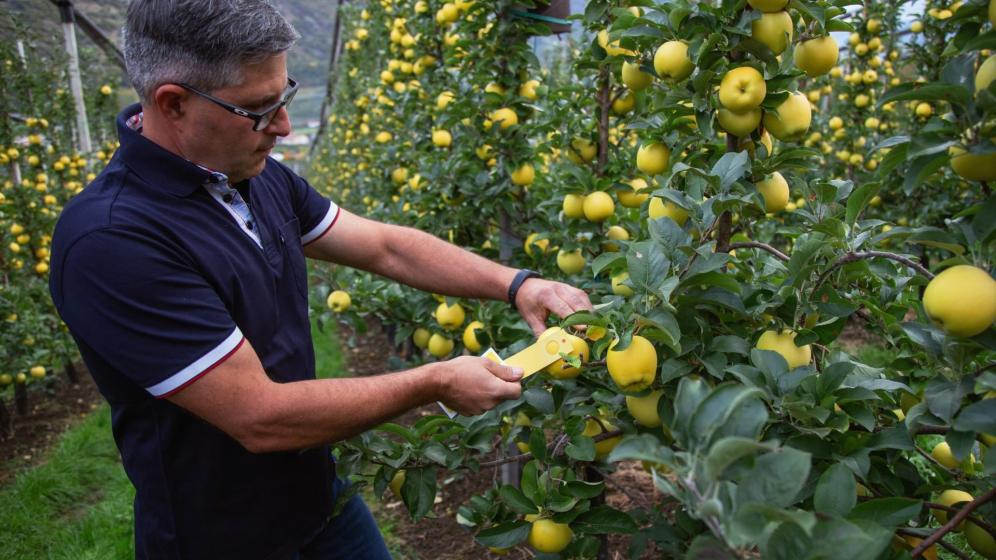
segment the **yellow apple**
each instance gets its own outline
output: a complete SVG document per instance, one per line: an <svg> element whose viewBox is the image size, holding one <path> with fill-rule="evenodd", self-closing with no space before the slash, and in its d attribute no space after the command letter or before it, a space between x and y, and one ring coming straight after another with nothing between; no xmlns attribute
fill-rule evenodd
<svg viewBox="0 0 996 560"><path fill-rule="evenodd" d="M636 96L631 91L627 91L622 95L620 96L612 102L612 112L617 115L623 115L631 111L635 107L636 101Z"/></svg>
<svg viewBox="0 0 996 560"><path fill-rule="evenodd" d="M468 324L463 333L462 338L464 345L470 352L477 353L481 351L482 346L478 340L475 331L484 329L484 323L475 320Z"/></svg>
<svg viewBox="0 0 996 560"><path fill-rule="evenodd" d="M653 197L648 206L648 214L651 219L656 219L666 217L670 218L680 226L683 226L687 220L689 215L686 210L678 206L669 200L665 202L664 200L658 197Z"/></svg>
<svg viewBox="0 0 996 560"><path fill-rule="evenodd" d="M601 222L613 215L614 211L614 203L610 195L603 191L596 191L585 196L583 204L583 210L585 218L589 221L594 222Z"/></svg>
<svg viewBox="0 0 996 560"><path fill-rule="evenodd" d="M611 285L613 293L625 297L630 297L635 294L632 289L628 286L622 283L630 278L628 272L623 272L611 278Z"/></svg>
<svg viewBox="0 0 996 560"><path fill-rule="evenodd" d="M644 89L652 83L653 77L651 74L641 71L639 63L627 62L623 62L621 73L622 81L631 91L639 91Z"/></svg>
<svg viewBox="0 0 996 560"><path fill-rule="evenodd" d="M630 238L629 232L621 226L613 225L608 228L606 235L610 240L629 240ZM602 246L605 251L610 252L615 252L619 250L619 246L616 243L606 242Z"/></svg>
<svg viewBox="0 0 996 560"><path fill-rule="evenodd" d="M793 37L794 25L790 16L787 11L770 13L762 13L761 18L753 21L751 36L758 41L764 44L776 55L782 54Z"/></svg>
<svg viewBox="0 0 996 560"><path fill-rule="evenodd" d="M535 519L532 523L528 537L528 543L536 551L550 554L559 553L569 545L573 538L573 533L568 524L557 523L549 519Z"/></svg>
<svg viewBox="0 0 996 560"><path fill-rule="evenodd" d="M556 260L558 268L566 274L576 274L582 271L585 266L585 259L580 249L569 251L561 249L558 253Z"/></svg>
<svg viewBox="0 0 996 560"><path fill-rule="evenodd" d="M996 26L996 0L990 0L988 8L988 18L990 22L993 26Z"/></svg>
<svg viewBox="0 0 996 560"><path fill-rule="evenodd" d="M770 350L779 353L788 363L789 369L793 369L807 365L811 359L811 345L805 345L801 347L797 347L794 340L798 334L790 329L785 329L780 332L773 330L766 330L758 340L755 348L763 350Z"/></svg>
<svg viewBox="0 0 996 560"><path fill-rule="evenodd" d="M440 303L435 312L435 317L440 326L447 330L453 330L459 328L463 323L465 319L465 312L460 304L456 303L450 306L444 302Z"/></svg>
<svg viewBox="0 0 996 560"><path fill-rule="evenodd" d="M661 143L652 143L641 146L637 152L636 163L638 169L642 172L651 175L655 175L661 173L666 170L669 162L670 150L667 146Z"/></svg>
<svg viewBox="0 0 996 560"><path fill-rule="evenodd" d="M570 148L568 152L568 158L576 164L591 162L597 156L598 148L592 141L586 138L576 138L572 140Z"/></svg>
<svg viewBox="0 0 996 560"><path fill-rule="evenodd" d="M491 121L499 123L502 130L518 124L518 117L514 110L507 108L500 108L491 113L490 118Z"/></svg>
<svg viewBox="0 0 996 560"><path fill-rule="evenodd" d="M682 41L668 41L659 46L654 56L654 67L660 77L669 79L676 82L683 80L689 76L694 70L694 64L687 54L688 49L688 45Z"/></svg>
<svg viewBox="0 0 996 560"><path fill-rule="evenodd" d="M397 499L402 499L402 495L401 491L406 478L405 470L402 469L397 471L389 483L389 487L391 491Z"/></svg>
<svg viewBox="0 0 996 560"><path fill-rule="evenodd" d="M533 183L535 176L535 172L533 166L528 163L524 163L511 173L511 180L514 185L521 186L527 186Z"/></svg>
<svg viewBox="0 0 996 560"><path fill-rule="evenodd" d="M415 329L412 336L414 344L420 349L424 349L427 347L431 334L427 329L419 327Z"/></svg>
<svg viewBox="0 0 996 560"><path fill-rule="evenodd" d="M347 292L340 290L335 290L328 295L327 302L327 306L336 313L344 312L351 306L351 297Z"/></svg>
<svg viewBox="0 0 996 560"><path fill-rule="evenodd" d="M959 507L959 504L975 500L972 495L964 491L953 489L949 489L942 492L933 502L950 507ZM948 519L948 511L939 509L932 509L933 516L943 525L947 523ZM965 522L962 522L955 527L955 531L960 531L964 529Z"/></svg>
<svg viewBox="0 0 996 560"><path fill-rule="evenodd" d="M455 97L453 93L449 91L444 91L437 96L436 103L437 108L441 110L445 108Z"/></svg>
<svg viewBox="0 0 996 560"><path fill-rule="evenodd" d="M577 368L570 365L561 358L545 368L545 371L555 378L560 379L567 379L577 377L582 368ZM567 355L578 357L582 364L586 363L589 359L590 354L588 344L581 338L567 333L568 341L571 343L572 349Z"/></svg>
<svg viewBox="0 0 996 560"><path fill-rule="evenodd" d="M931 456L941 464L950 469L956 469L964 467L966 470L970 468L974 465L974 456L970 452L963 462L960 463L954 456L952 450L947 442L941 442L935 446L931 452Z"/></svg>
<svg viewBox="0 0 996 560"><path fill-rule="evenodd" d="M836 65L839 53L838 45L831 35L806 40L797 46L794 52L794 59L795 65L809 76L814 77L826 74Z"/></svg>
<svg viewBox="0 0 996 560"><path fill-rule="evenodd" d="M812 111L810 103L804 94L797 92L793 92L776 108L775 112L766 112L763 119L764 125L767 131L776 138L783 141L799 139L808 131L812 117Z"/></svg>
<svg viewBox="0 0 996 560"><path fill-rule="evenodd" d="M585 436L593 437L605 432L610 432L616 430L615 426L602 417L599 422L593 419L589 418L582 433ZM622 436L615 436L595 442L596 458L601 459L607 456L621 440Z"/></svg>
<svg viewBox="0 0 996 560"><path fill-rule="evenodd" d="M985 154L979 154L967 152L962 146L950 146L949 151L951 168L962 178L974 181L992 181L996 180L996 152Z"/></svg>
<svg viewBox="0 0 996 560"><path fill-rule="evenodd" d="M628 182L632 190L623 188L616 193L621 205L627 208L639 208L646 201L649 196L648 194L640 194L639 191L646 189L648 185L644 179L640 178L635 178Z"/></svg>
<svg viewBox="0 0 996 560"><path fill-rule="evenodd" d="M520 96L530 100L536 100L538 97L536 90L536 88L540 86L540 81L532 79L520 84L519 93Z"/></svg>
<svg viewBox="0 0 996 560"><path fill-rule="evenodd" d="M754 108L742 113L736 113L722 106L717 112L717 118L722 128L734 136L743 137L749 136L760 124L762 116L762 110L758 107Z"/></svg>
<svg viewBox="0 0 996 560"><path fill-rule="evenodd" d="M440 147L448 147L451 145L452 139L450 132L443 130L437 130L432 132L432 141L435 146Z"/></svg>
<svg viewBox="0 0 996 560"><path fill-rule="evenodd" d="M996 539L990 534L984 528L969 520L966 524L964 530L964 535L969 546L976 552L984 558L988 560L996 560Z"/></svg>
<svg viewBox="0 0 996 560"><path fill-rule="evenodd" d="M579 218L584 217L583 206L585 195L581 194L568 194L564 196L562 207L565 217L572 218Z"/></svg>
<svg viewBox="0 0 996 560"><path fill-rule="evenodd" d="M756 184L758 191L763 197L765 204L765 211L768 213L776 213L785 209L788 203L790 195L790 190L786 180L779 172L775 171Z"/></svg>
<svg viewBox="0 0 996 560"><path fill-rule="evenodd" d="M958 337L971 337L981 333L988 329L996 319L996 282L985 270L969 265L956 265L945 270L932 279L924 292L923 299L924 309L929 317L950 335Z"/></svg>
<svg viewBox="0 0 996 560"><path fill-rule="evenodd" d="M549 249L549 239L538 239L539 234L534 232L527 236L524 242L524 249L528 257L533 255L533 247L538 247L542 254L546 254Z"/></svg>
<svg viewBox="0 0 996 560"><path fill-rule="evenodd" d="M639 392L649 387L653 382L657 373L657 353L652 343L647 339L638 335L634 335L630 344L626 349L618 351L614 349L620 340L615 339L610 345L606 358L606 364L609 374L622 392Z"/></svg>
<svg viewBox="0 0 996 560"><path fill-rule="evenodd" d="M427 346L429 353L438 358L442 358L448 355L454 348L454 341L438 333L436 333L431 335Z"/></svg>
<svg viewBox="0 0 996 560"><path fill-rule="evenodd" d="M597 37L598 43L606 52L610 56L631 56L636 54L631 50L620 47L620 40L609 42L609 31L605 29L598 32Z"/></svg>
<svg viewBox="0 0 996 560"><path fill-rule="evenodd" d="M987 88L996 78L996 55L991 55L981 64L975 78L975 93L977 94L982 90Z"/></svg>
<svg viewBox="0 0 996 560"><path fill-rule="evenodd" d="M728 71L722 79L719 90L719 102L727 109L736 113L743 113L760 106L766 95L766 84L761 73L753 67L743 66Z"/></svg>
<svg viewBox="0 0 996 560"><path fill-rule="evenodd" d="M626 396L626 404L628 410L638 424L650 428L661 427L662 421L658 413L658 402L663 393L661 390L656 390L643 397L631 396Z"/></svg>

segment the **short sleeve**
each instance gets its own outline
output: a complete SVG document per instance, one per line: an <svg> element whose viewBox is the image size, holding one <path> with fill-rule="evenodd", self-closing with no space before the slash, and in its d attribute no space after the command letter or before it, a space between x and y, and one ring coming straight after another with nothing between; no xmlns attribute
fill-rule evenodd
<svg viewBox="0 0 996 560"><path fill-rule="evenodd" d="M87 234L74 243L53 270L51 289L57 309L72 333L94 351L121 376L143 388L155 397L162 398L178 392L228 358L245 339L215 290L174 248L131 230L101 229Z"/></svg>
<svg viewBox="0 0 996 560"><path fill-rule="evenodd" d="M294 210L299 222L302 234L301 242L305 245L320 238L334 226L341 211L338 205L321 195L304 179L295 173L290 172L293 181L292 191Z"/></svg>

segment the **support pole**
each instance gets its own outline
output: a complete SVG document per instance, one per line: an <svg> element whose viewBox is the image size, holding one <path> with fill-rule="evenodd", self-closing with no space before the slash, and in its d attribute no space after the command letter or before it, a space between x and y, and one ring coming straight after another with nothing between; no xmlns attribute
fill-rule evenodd
<svg viewBox="0 0 996 560"><path fill-rule="evenodd" d="M77 127L77 147L81 153L89 153L92 148L85 103L83 96L77 44L76 40L73 8L70 0L58 0L57 4L59 8L65 42L65 46L69 61L69 71L70 87L75 103Z"/></svg>

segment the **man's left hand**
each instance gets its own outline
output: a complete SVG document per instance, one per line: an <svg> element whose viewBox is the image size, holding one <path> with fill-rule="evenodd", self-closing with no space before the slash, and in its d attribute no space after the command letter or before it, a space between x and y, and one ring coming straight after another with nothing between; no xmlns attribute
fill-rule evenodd
<svg viewBox="0 0 996 560"><path fill-rule="evenodd" d="M588 296L584 291L563 283L536 278L526 280L521 286L516 295L515 301L517 309L538 337L546 329L545 322L551 312L562 318L582 310L592 310L593 307Z"/></svg>

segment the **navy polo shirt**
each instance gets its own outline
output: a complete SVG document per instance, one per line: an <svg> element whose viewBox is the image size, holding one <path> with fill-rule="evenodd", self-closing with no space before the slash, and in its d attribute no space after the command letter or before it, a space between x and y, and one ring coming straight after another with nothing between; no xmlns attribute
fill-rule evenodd
<svg viewBox="0 0 996 560"><path fill-rule="evenodd" d="M66 206L53 233L50 282L51 296L112 412L113 433L127 473L135 487L135 546L139 559L284 559L320 528L331 512L334 470L328 445L303 451L251 454L227 434L165 399L207 374L247 340L259 356L268 377L279 383L316 378L308 315L306 269L303 245L324 235L335 224L340 209L311 188L307 182L275 160L269 158L262 173L248 181L249 203L233 209L229 203L241 201L222 174L212 172L169 152L140 134L140 106L134 104L116 118L121 146L102 173Z"/></svg>

